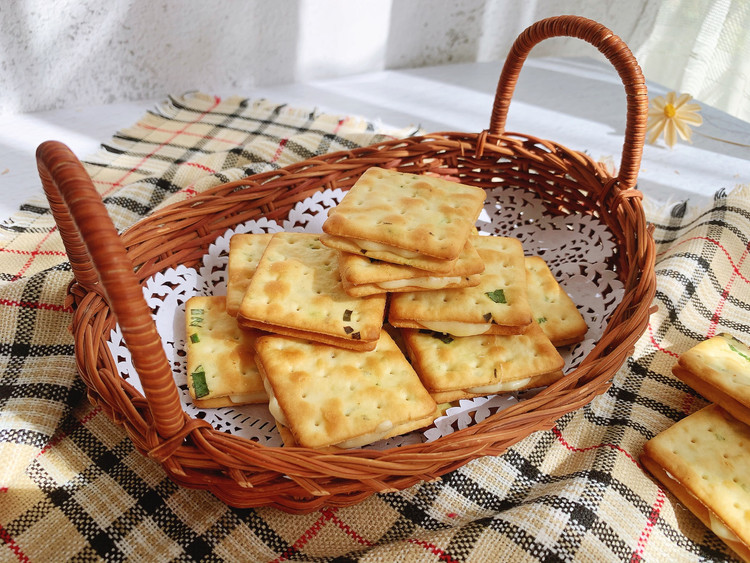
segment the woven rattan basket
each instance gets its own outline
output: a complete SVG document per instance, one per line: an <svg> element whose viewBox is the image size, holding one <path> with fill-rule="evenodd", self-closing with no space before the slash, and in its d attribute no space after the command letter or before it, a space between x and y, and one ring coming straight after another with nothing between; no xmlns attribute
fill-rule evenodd
<svg viewBox="0 0 750 563"><path fill-rule="evenodd" d="M395 141L319 157L218 187L197 197L165 208L118 235L88 175L66 146L50 141L40 146L37 154L41 178L76 277L70 288L77 365L89 391L89 398L126 430L138 450L161 463L171 479L184 486L209 490L228 504L239 507L274 506L290 512L309 512L323 506L349 506L376 492L400 490L424 480L432 480L480 456L497 455L534 431L550 429L559 417L586 404L607 389L614 374L633 351L635 342L645 332L655 290L654 244L635 185L645 134L648 96L641 72L627 45L602 25L579 17L565 16L539 21L521 34L511 49L499 81L489 129L478 134L442 133ZM615 271L625 286L623 298L608 322L601 340L578 367L540 393L467 428L432 442L377 451L365 449L332 454L301 448L274 448L220 432L201 420L191 418L182 410L171 368L142 292L142 283L156 273L179 265L196 266L214 239L236 224L262 217L283 218L294 204L322 189L348 189L364 170L375 165L413 173L431 172L458 176L463 183L489 188L501 185L534 191L548 211L555 214L592 214L608 227L616 242ZM619 175L613 178L589 157L550 141L504 131L507 110L521 67L533 45L553 36L574 36L595 45L617 69L627 96L626 130ZM142 395L121 377L105 341L116 320L120 325L144 390Z"/></svg>

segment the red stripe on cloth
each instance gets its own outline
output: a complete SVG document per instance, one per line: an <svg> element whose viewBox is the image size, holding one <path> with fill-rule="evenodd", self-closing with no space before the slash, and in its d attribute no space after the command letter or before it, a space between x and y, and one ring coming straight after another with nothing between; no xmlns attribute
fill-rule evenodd
<svg viewBox="0 0 750 563"><path fill-rule="evenodd" d="M616 450L622 453L635 464L640 468L642 468L639 462L628 452L616 444L602 443L584 448L579 448L569 444L562 435L562 432L555 426L552 431L558 439L559 442L567 449L574 452L581 453L601 448L608 448Z"/></svg>
<svg viewBox="0 0 750 563"><path fill-rule="evenodd" d="M732 265L735 274L748 284L750 280L741 273L740 268L742 261L741 261L739 266L734 263L730 254L720 242L714 239L707 237L692 237L679 242L666 251L658 254L657 257L672 251L675 248L681 245L692 241L699 240L710 242L720 248ZM743 257L747 254L747 247Z"/></svg>
<svg viewBox="0 0 750 563"><path fill-rule="evenodd" d="M342 126L348 119L349 118L341 118L343 119L339 119L336 127L334 128L333 133L336 134L337 134Z"/></svg>
<svg viewBox="0 0 750 563"><path fill-rule="evenodd" d="M122 186L124 181L134 172L138 170L144 162L145 162L163 147L171 142L175 138L185 132L189 126L199 122L211 111L218 106L221 101L220 97L214 97L214 104L208 109L202 113L195 119L185 124L183 128L173 133L168 139L157 146L149 153L143 157L136 165L129 170L120 178L111 185L110 189L105 192L102 196L103 197L118 187Z"/></svg>
<svg viewBox="0 0 750 563"><path fill-rule="evenodd" d="M413 544L418 545L424 548L428 551L437 556L440 561L445 561L449 563L458 563L458 561L448 554L443 551L442 549L431 543L421 540L411 538L405 541Z"/></svg>
<svg viewBox="0 0 750 563"><path fill-rule="evenodd" d="M656 340L653 333L653 327L649 321L648 326L649 338L653 346L658 350L676 358L678 358L679 354L666 349L661 346Z"/></svg>
<svg viewBox="0 0 750 563"><path fill-rule="evenodd" d="M279 563L287 560L302 549L310 540L314 538L331 518L333 513L337 509L321 509L321 516L293 543L291 547L287 549L284 553L269 563Z"/></svg>
<svg viewBox="0 0 750 563"><path fill-rule="evenodd" d="M72 426L56 435L50 442L43 447L37 455L37 458L46 453L67 437L73 431L77 428L86 424L102 411L101 405L97 405L94 409Z"/></svg>
<svg viewBox="0 0 750 563"><path fill-rule="evenodd" d="M642 561L644 550L652 532L653 528L657 521L662 507L663 507L665 500L665 495L662 489L659 487L657 494L657 498L652 508L644 528L639 538L636 551L632 555L630 559L631 563L637 563Z"/></svg>
<svg viewBox="0 0 750 563"><path fill-rule="evenodd" d="M20 562L27 562L31 560L26 556L18 545L4 527L0 524L0 538Z"/></svg>
<svg viewBox="0 0 750 563"><path fill-rule="evenodd" d="M38 256L68 256L64 251L33 251L13 249L4 248L0 248L0 252L5 252L13 254L25 255Z"/></svg>
<svg viewBox="0 0 750 563"><path fill-rule="evenodd" d="M738 277L748 283L748 279L741 274L739 270L744 263L750 249L750 243L748 243L738 263L734 268L734 270L727 284L722 292L720 300L715 310L711 320L711 324L706 335L707 338L711 338L716 335L717 328L721 319L721 315L727 299L730 295L731 289Z"/></svg>
<svg viewBox="0 0 750 563"><path fill-rule="evenodd" d="M184 162L186 163L182 163L186 166L190 166L198 168L213 174L214 173L216 173L216 171L204 165L198 163L192 162Z"/></svg>
<svg viewBox="0 0 750 563"><path fill-rule="evenodd" d="M282 153L284 148L288 141L288 138L283 138L279 143L279 145L275 153L270 162L273 163L277 161L280 157Z"/></svg>
<svg viewBox="0 0 750 563"><path fill-rule="evenodd" d="M349 536L359 543L366 546L372 546L372 543L368 540L360 535L347 524L337 517L331 513L330 519L343 531Z"/></svg>
<svg viewBox="0 0 750 563"><path fill-rule="evenodd" d="M24 274L31 266L34 261L39 254L41 246L45 243L50 236L57 230L56 224L42 239L31 253L30 257L25 264L21 269L15 276L11 278L11 281L15 281L21 278Z"/></svg>
<svg viewBox="0 0 750 563"><path fill-rule="evenodd" d="M180 192L185 194L187 199L189 199L198 195L198 192L190 186L180 190Z"/></svg>
<svg viewBox="0 0 750 563"><path fill-rule="evenodd" d="M242 146L244 143L221 137L200 134L187 131L184 131L181 135L189 137L195 137L201 139L220 142L236 146ZM170 130L143 124L139 124L137 127L156 132L171 132Z"/></svg>
<svg viewBox="0 0 750 563"><path fill-rule="evenodd" d="M690 394L686 394L682 404L682 411L686 416L691 411L693 403L694 403L696 398L695 395Z"/></svg>
<svg viewBox="0 0 750 563"><path fill-rule="evenodd" d="M37 302L15 301L7 300L9 299L0 298L0 306L11 306L15 307L37 309L55 311L63 311L67 312L71 310L70 308L63 305Z"/></svg>

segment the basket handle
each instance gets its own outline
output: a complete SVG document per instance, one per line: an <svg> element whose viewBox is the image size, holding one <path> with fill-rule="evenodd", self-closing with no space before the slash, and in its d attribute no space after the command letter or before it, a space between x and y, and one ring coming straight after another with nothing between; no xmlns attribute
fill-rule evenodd
<svg viewBox="0 0 750 563"><path fill-rule="evenodd" d="M559 16L540 20L526 29L515 41L506 60L498 82L489 129L490 134L500 135L504 133L509 104L521 69L531 49L540 42L548 38L568 36L585 40L597 48L615 67L625 87L627 103L627 113L624 142L618 179L623 188L628 189L635 186L638 174L646 132L648 105L648 96L644 78L637 62L631 51L622 40L606 27L592 20L578 16Z"/></svg>
<svg viewBox="0 0 750 563"><path fill-rule="evenodd" d="M151 410L157 431L166 438L175 435L186 422L170 366L161 344L161 340L126 250L92 181L80 162L67 146L57 141L46 141L37 148L37 164L43 187L70 261L76 281L88 291L103 291L121 328Z"/></svg>

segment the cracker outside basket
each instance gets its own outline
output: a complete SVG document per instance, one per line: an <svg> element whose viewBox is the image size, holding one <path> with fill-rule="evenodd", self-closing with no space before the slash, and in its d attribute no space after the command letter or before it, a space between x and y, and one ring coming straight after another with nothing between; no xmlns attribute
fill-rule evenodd
<svg viewBox="0 0 750 563"><path fill-rule="evenodd" d="M168 206L118 236L96 190L77 158L62 144L52 141L41 144L37 153L40 175L76 277L69 289L77 366L88 388L89 399L100 406L114 422L123 426L139 451L161 463L172 480L185 487L207 489L229 505L240 507L273 506L292 513L307 513L324 506L348 506L377 492L400 490L424 480L433 480L480 456L499 454L534 431L550 429L561 416L583 406L605 390L646 329L655 290L654 243L635 184L642 152L647 115L647 92L641 71L627 46L603 25L574 15L537 21L517 38L501 72L489 129L477 134L449 132L387 142L359 149L329 154L214 188L198 197ZM506 186L534 191L550 213L561 214L591 214L607 225L616 240L616 257L611 265L625 285L623 299L610 318L599 343L574 370L538 394L469 427L432 442L383 450L348 450L335 455L297 447L272 448L218 431L203 421L191 418L182 410L173 376L141 287L151 275L171 267L197 265L211 242L231 227L251 219L284 217L294 204L323 189L347 189L372 165L413 173L437 173L458 176L463 183L490 188ZM617 69L627 96L626 128L619 175L612 177L588 156L548 140L504 132L507 111L519 72L532 46L555 35L581 38L598 48ZM119 324L144 390L142 395L120 376L105 341L116 320Z"/></svg>

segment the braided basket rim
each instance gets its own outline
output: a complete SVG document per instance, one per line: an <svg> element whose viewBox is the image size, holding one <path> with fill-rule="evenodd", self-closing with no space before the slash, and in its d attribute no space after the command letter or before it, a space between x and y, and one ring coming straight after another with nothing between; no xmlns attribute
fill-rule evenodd
<svg viewBox="0 0 750 563"><path fill-rule="evenodd" d="M399 490L421 481L435 479L480 456L500 454L532 432L551 428L559 417L585 405L609 388L611 378L631 353L636 340L645 332L655 289L654 245L637 190L621 190L614 179L587 155L545 140L519 134L490 135L485 134L445 133L392 141L356 150L330 154L213 188L193 199L175 203L136 223L121 235L142 284L158 270L198 261L213 240L234 224L259 216L278 217L315 191L337 187L346 189L369 166L394 167L406 172L456 172L477 185L497 185L498 167L524 177L536 170L556 177L563 187L554 186L538 172L537 192L553 213L595 213L613 232L618 252L617 271L625 286L625 295L607 325L601 341L577 368L535 396L468 428L426 444L417 444L383 451L361 450L330 454L302 448L273 448L221 433L201 421L187 417L183 432L166 440L155 431L147 400L120 377L104 340L114 321L105 298L98 291L87 291L74 282L70 292L76 304L73 328L78 362L92 401L101 405L111 419L124 427L137 449L160 462L173 480L186 487L207 489L228 504L239 507L274 506L290 512L309 512L323 506L350 506L376 492ZM176 232L169 225L181 225Z"/></svg>

